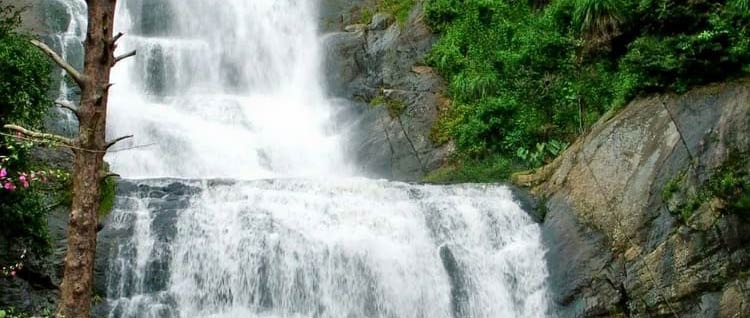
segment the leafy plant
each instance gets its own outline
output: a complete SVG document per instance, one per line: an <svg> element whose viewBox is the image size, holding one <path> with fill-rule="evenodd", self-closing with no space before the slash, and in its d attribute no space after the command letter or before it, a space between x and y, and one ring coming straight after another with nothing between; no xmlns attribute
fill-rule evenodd
<svg viewBox="0 0 750 318"><path fill-rule="evenodd" d="M541 166L550 160L561 154L568 146L568 144L557 140L553 140L543 143L537 143L535 148L532 152L526 148L518 148L515 156L528 166L533 168Z"/></svg>
<svg viewBox="0 0 750 318"><path fill-rule="evenodd" d="M597 44L607 44L616 37L622 34L621 25L626 22L626 2L619 0L577 0L574 13L573 20L574 25L588 41Z"/></svg>
<svg viewBox="0 0 750 318"><path fill-rule="evenodd" d="M365 24L370 23L373 17L377 13L386 13L392 15L400 25L404 25L408 19L411 10L415 4L415 0L377 0L374 6L363 6L359 8L359 22Z"/></svg>
<svg viewBox="0 0 750 318"><path fill-rule="evenodd" d="M527 166L539 166L551 156L546 149L551 141L570 142L590 127L606 112L622 106L640 94L667 91L682 92L693 86L741 75L750 70L750 10L739 10L748 0L710 1L642 0L636 2L619 0L558 0L541 7L538 1L469 0L425 0L425 20L441 36L426 60L447 79L453 106L442 116L433 130L432 139L443 143L450 139L454 140L461 163L467 163L500 157L518 159ZM591 46L607 49L590 50Z"/></svg>
<svg viewBox="0 0 750 318"><path fill-rule="evenodd" d="M34 128L39 127L50 105L47 95L49 91L51 66L46 56L30 43L30 37L15 31L20 22L20 12L13 7L0 4L0 126L11 123ZM0 189L0 219L4 220L0 226L0 235L27 238L31 240L31 252L48 252L46 213L48 209L46 197L41 188L31 184L52 176L48 169L36 166L30 159L30 152L33 146L21 136L5 135L0 140Z"/></svg>

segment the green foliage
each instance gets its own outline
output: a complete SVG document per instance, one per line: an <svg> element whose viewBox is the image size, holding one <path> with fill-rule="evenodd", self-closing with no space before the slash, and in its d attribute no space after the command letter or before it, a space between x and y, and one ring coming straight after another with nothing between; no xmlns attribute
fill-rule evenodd
<svg viewBox="0 0 750 318"><path fill-rule="evenodd" d="M686 171L682 171L673 178L666 182L662 190L662 195L663 201L667 202L672 200L673 196L677 193L684 184L686 175Z"/></svg>
<svg viewBox="0 0 750 318"><path fill-rule="evenodd" d="M0 192L0 215L3 221L0 225L0 232L11 237L24 237L30 239L31 247L34 248L34 252L46 251L49 246L47 228L47 206L44 205L45 200L44 193L38 189L33 187L27 190L10 192L11 191L5 191Z"/></svg>
<svg viewBox="0 0 750 318"><path fill-rule="evenodd" d="M407 21L411 10L415 4L415 0L376 0L374 6L364 6L359 9L360 23L366 24L371 22L373 16L377 13L387 13L394 17L400 25L404 25Z"/></svg>
<svg viewBox="0 0 750 318"><path fill-rule="evenodd" d="M544 143L537 143L534 150L529 150L525 148L518 148L516 152L516 157L522 162L526 163L526 165L532 168L540 166L561 154L567 148L569 144L556 140L551 140Z"/></svg>
<svg viewBox="0 0 750 318"><path fill-rule="evenodd" d="M729 159L725 165L712 172L711 177L693 190L685 188L686 171L681 172L665 184L662 195L665 202L673 201L674 195L681 194L683 199L678 201L672 212L680 217L683 221L687 221L701 206L715 199L723 203L721 209L724 213L734 214L750 218L750 172L743 166L744 162L741 158L746 158L741 155L735 155Z"/></svg>
<svg viewBox="0 0 750 318"><path fill-rule="evenodd" d="M52 309L46 308L42 311L40 315L32 315L23 312L11 307L12 308L0 309L0 318L28 318L35 317L50 318L55 317ZM60 318L59 316L55 318Z"/></svg>
<svg viewBox="0 0 750 318"><path fill-rule="evenodd" d="M32 128L40 128L44 116L50 105L47 95L50 85L51 66L46 56L29 42L30 37L13 31L20 24L20 15L17 10L0 4L0 126L10 123L18 124ZM26 237L32 240L32 249L42 251L48 248L47 236L45 196L40 188L33 187L23 191L8 191L0 190L0 219L4 221L0 225L0 234L11 236ZM6 168L10 171L34 171L39 169L29 159L32 145L26 142L21 142L15 138L5 136L0 139L0 156L9 158Z"/></svg>
<svg viewBox="0 0 750 318"><path fill-rule="evenodd" d="M379 12L385 12L390 14L394 16L397 22L402 25L405 24L409 17L409 13L414 6L415 2L414 0L379 0L377 10Z"/></svg>
<svg viewBox="0 0 750 318"><path fill-rule="evenodd" d="M47 95L50 82L50 63L40 50L29 43L29 37L12 33L0 34L0 73L2 77L0 81L0 123L17 123L32 127L38 127L41 123L49 103Z"/></svg>
<svg viewBox="0 0 750 318"><path fill-rule="evenodd" d="M457 162L454 166L449 166L441 168L431 173L424 178L424 182L439 184L467 183L472 182L490 183L508 179L511 171L518 169L512 160L501 157L495 157L482 160L469 160Z"/></svg>
<svg viewBox="0 0 750 318"><path fill-rule="evenodd" d="M443 31L442 37L429 56L428 62L438 68L450 83L450 93L456 102L447 124L460 152L472 158L480 159L497 153L507 157L515 157L518 149L531 149L550 140L568 140L575 136L584 118L597 118L604 109L597 100L588 101L589 96L612 95L600 86L609 81L599 71L605 64L600 62L580 69L574 65L575 40L557 31L554 20L541 15L526 4L498 1L465 1L459 11L452 1L427 1L426 14L432 26ZM583 109L584 116L579 118L580 104L591 105ZM579 77L587 78L586 82L573 81Z"/></svg>
<svg viewBox="0 0 750 318"><path fill-rule="evenodd" d="M454 105L433 131L433 139L445 142L446 135L455 141L459 157L479 161L497 157L516 158L529 165L539 165L548 160L536 147L553 141L570 142L610 110L623 105L639 94L670 90L680 92L692 86L743 74L750 63L750 11L736 9L746 5L747 0L732 0L732 4L716 1L687 2L672 0L555 0L541 10L526 2L495 0L426 0L425 17L430 26L442 35L427 59L447 80Z"/></svg>
<svg viewBox="0 0 750 318"><path fill-rule="evenodd" d="M626 2L622 0L577 0L573 14L573 21L574 27L580 31L588 41L603 43L607 43L616 37L621 34L620 26L625 22L627 13Z"/></svg>
<svg viewBox="0 0 750 318"><path fill-rule="evenodd" d="M111 212L114 207L116 199L117 181L113 178L110 177L103 180L101 186L101 195L99 215L100 218L107 216ZM105 165L105 170L109 170L108 165Z"/></svg>

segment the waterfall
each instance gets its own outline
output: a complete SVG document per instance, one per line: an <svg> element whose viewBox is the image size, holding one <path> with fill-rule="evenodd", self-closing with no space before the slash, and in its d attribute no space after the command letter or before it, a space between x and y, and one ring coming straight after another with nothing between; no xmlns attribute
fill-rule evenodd
<svg viewBox="0 0 750 318"><path fill-rule="evenodd" d="M425 186L361 179L279 179L256 181L184 181L154 180L122 185L112 227L127 233L132 239L118 243L109 270L108 293L111 317L322 317L328 318L371 317L467 318L472 317L544 317L547 310L545 288L546 271L539 227L517 206L508 188L491 185Z"/></svg>
<svg viewBox="0 0 750 318"><path fill-rule="evenodd" d="M111 137L135 135L107 156L113 170L128 179L119 184L116 206L100 236L116 238L103 244L107 265L104 298L97 312L109 318L156 317L444 318L548 317L545 253L538 225L520 208L510 189L501 185L430 186L358 178L346 156L339 127L334 121L337 110L327 97L321 78L321 41L318 33L317 0L120 0L115 31L126 33L118 53L136 49L139 55L118 65L113 73L107 134ZM70 11L80 19L86 10ZM81 0L59 0L80 5Z"/></svg>
<svg viewBox="0 0 750 318"><path fill-rule="evenodd" d="M213 0L131 0L120 3L115 29L128 35L120 45L120 52L137 49L138 57L115 68L108 126L109 136L134 135L134 139L122 148L136 148L112 153L107 159L120 174L128 178L153 177L229 178L243 179L333 175L346 175L348 171L335 127L330 119L333 112L323 90L320 77L321 55L317 35L316 2L307 0L224 0L219 3Z"/></svg>

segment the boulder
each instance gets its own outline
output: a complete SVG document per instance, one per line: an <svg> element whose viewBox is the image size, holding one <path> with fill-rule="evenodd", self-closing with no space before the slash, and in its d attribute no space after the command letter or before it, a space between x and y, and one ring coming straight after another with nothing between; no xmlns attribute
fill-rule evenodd
<svg viewBox="0 0 750 318"><path fill-rule="evenodd" d="M744 231L750 224L747 218L725 211L717 200L708 199L686 219L673 209L683 204L723 167L732 166L737 173L750 172L750 95L750 80L700 87L682 95L663 94L635 100L616 115L604 118L555 162L553 173L545 170L544 182L534 190L547 198L543 237L549 249L548 256L552 294L560 317L592 317L604 315L625 315L631 317L732 317L750 315L750 275L750 232ZM680 190L671 190L684 195L665 198L665 188L671 183Z"/></svg>

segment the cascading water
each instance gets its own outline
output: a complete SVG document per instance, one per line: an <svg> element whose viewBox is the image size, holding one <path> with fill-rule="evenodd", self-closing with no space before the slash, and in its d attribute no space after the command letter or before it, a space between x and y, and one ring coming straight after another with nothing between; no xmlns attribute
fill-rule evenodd
<svg viewBox="0 0 750 318"><path fill-rule="evenodd" d="M518 207L507 187L491 185L429 186L355 178L345 159L331 107L320 81L321 63L316 0L120 0L115 29L127 33L120 52L137 48L139 56L115 68L108 124L110 137L133 134L137 137L106 157L115 171L132 180L120 183L116 207L102 235L117 237L100 256L107 257L105 317L420 317L424 318L547 317L546 270L539 226Z"/></svg>
<svg viewBox="0 0 750 318"><path fill-rule="evenodd" d="M45 39L48 45L58 50L61 54L62 58L78 68L82 68L84 51L83 44L86 34L87 21L86 18L87 8L85 0L49 0L55 3L52 5L67 14L67 17L50 17L53 18L67 20L65 24L59 24L55 23L57 27L62 28L50 33ZM60 108L52 108L57 112L56 116L50 116L46 125L55 133L70 136L74 136L77 131L77 120L73 114ZM61 68L55 77L60 79L58 90L53 97L56 101L71 101L77 99L77 91L66 80L62 80L66 76L65 72Z"/></svg>
<svg viewBox="0 0 750 318"><path fill-rule="evenodd" d="M130 240L117 243L108 269L110 317L413 317L436 318L503 317L544 317L547 310L545 288L546 271L538 226L513 202L511 192L504 187L472 185L445 187L412 185L362 179L337 179L333 181L279 179L246 182L213 181L177 183L168 180L142 181L138 184L123 184L112 227L131 236Z"/></svg>
<svg viewBox="0 0 750 318"><path fill-rule="evenodd" d="M240 179L297 176L314 176L348 173L334 128L329 119L331 111L320 83L320 57L316 31L316 1L286 0L224 0L219 3L213 0L130 0L121 3L116 21L116 30L128 34L121 45L121 53L137 48L138 54L134 61L117 67L112 79L118 86L113 91L109 120L109 135L135 135L127 151L116 152L107 159L124 177L188 177L197 178L226 177Z"/></svg>

